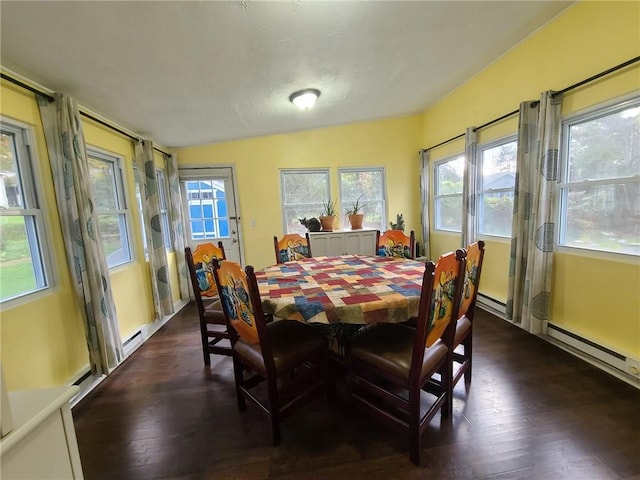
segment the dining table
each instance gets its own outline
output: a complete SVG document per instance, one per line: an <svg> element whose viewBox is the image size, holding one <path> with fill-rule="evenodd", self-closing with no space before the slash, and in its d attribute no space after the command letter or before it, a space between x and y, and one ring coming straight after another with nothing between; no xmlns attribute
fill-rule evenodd
<svg viewBox="0 0 640 480"><path fill-rule="evenodd" d="M330 347L336 353L343 356L350 339L365 327L379 323L402 323L417 315L425 266L423 262L402 258L379 256L344 255L340 256L307 258L270 266L255 272L263 310L281 319L297 320L316 325L325 325L330 339Z"/></svg>

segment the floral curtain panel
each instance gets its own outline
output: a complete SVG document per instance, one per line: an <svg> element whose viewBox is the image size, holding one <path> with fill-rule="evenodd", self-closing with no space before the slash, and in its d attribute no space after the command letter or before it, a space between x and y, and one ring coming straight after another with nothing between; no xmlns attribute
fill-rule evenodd
<svg viewBox="0 0 640 480"><path fill-rule="evenodd" d="M421 209L422 231L423 244L424 250L420 254L430 259L430 234L429 201L429 187L430 165L430 155L428 150L421 150L420 154L421 170L420 186L421 194Z"/></svg>
<svg viewBox="0 0 640 480"><path fill-rule="evenodd" d="M462 230L462 248L476 241L476 203L477 195L476 170L478 143L475 127L470 127L466 129L465 138L465 159L463 183L463 207Z"/></svg>
<svg viewBox="0 0 640 480"><path fill-rule="evenodd" d="M554 219L554 189L558 174L558 158L560 138L562 96L549 91L543 93L540 102L523 102L520 107L516 178L507 306L507 317L527 331L536 334L542 333L544 321L548 320L551 286L554 242L556 227Z"/></svg>
<svg viewBox="0 0 640 480"><path fill-rule="evenodd" d="M176 253L176 262L179 274L179 286L182 299L189 299L189 276L184 256L185 240L182 199L180 188L177 159L175 154L164 156L166 170L169 183L169 212L173 235L173 246Z"/></svg>
<svg viewBox="0 0 640 480"><path fill-rule="evenodd" d="M88 162L79 111L76 100L62 94L54 94L54 103L44 96L38 96L38 100L54 182L58 209L61 221L67 258L73 276L76 295L84 305L85 331L92 373L98 375L107 374L121 362L124 356L105 253L100 236L97 213L94 208L95 204L90 182Z"/></svg>
<svg viewBox="0 0 640 480"><path fill-rule="evenodd" d="M168 271L168 267L162 229L159 194L158 190L152 142L146 140L137 142L135 146L135 160L138 173L137 177L142 195L143 216L151 274L152 287L156 317L159 319L174 312Z"/></svg>

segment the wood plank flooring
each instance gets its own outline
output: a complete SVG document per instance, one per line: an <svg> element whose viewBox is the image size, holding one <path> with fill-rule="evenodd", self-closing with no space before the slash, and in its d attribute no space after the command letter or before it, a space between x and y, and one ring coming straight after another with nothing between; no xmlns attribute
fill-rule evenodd
<svg viewBox="0 0 640 480"><path fill-rule="evenodd" d="M269 424L251 405L244 414L237 411L230 358L213 356L210 370L203 365L197 317L192 304L178 314L72 410L86 479L386 479L501 479L588 480L615 479L640 480L640 392L596 368L494 316L478 310L474 330L474 365L472 386L466 394L463 381L456 387L453 418L448 422L436 417L424 435L420 469L408 460L408 443L401 435L376 424L340 405L330 407L321 399L298 411L282 425L282 445L272 448Z"/></svg>

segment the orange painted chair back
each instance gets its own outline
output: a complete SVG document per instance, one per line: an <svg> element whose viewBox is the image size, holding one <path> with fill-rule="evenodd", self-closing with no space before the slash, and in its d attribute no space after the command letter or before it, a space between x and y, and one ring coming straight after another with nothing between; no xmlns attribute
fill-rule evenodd
<svg viewBox="0 0 640 480"><path fill-rule="evenodd" d="M464 260L464 252L460 250L457 252L452 252L443 255L437 260L434 276L433 289L431 301L430 312L428 319L426 346L429 347L435 343L442 336L452 320L457 320L461 283L465 261Z"/></svg>
<svg viewBox="0 0 640 480"><path fill-rule="evenodd" d="M218 262L218 268L214 271L218 284L222 305L230 325L238 334L242 338L249 343L254 344L259 342L259 336L255 310L251 300L247 276L238 263L230 261Z"/></svg>
<svg viewBox="0 0 640 480"><path fill-rule="evenodd" d="M383 256L415 259L415 234L413 230L408 237L402 230L388 230L383 234L377 233L377 255Z"/></svg>
<svg viewBox="0 0 640 480"><path fill-rule="evenodd" d="M225 260L225 253L221 243L217 247L211 243L205 243L197 246L192 253L192 257L196 278L200 293L203 297L216 297L218 293L214 277L214 268L213 259L221 260Z"/></svg>
<svg viewBox="0 0 640 480"><path fill-rule="evenodd" d="M461 302L458 314L459 318L466 316L475 305L478 289L484 253L484 241L478 241L468 246L466 260L465 275L461 297Z"/></svg>
<svg viewBox="0 0 640 480"><path fill-rule="evenodd" d="M302 258L311 258L312 255L310 245L309 236L307 233L304 237L296 233L292 234L286 234L280 239L274 236L274 244L276 256L276 260L278 264L298 260Z"/></svg>

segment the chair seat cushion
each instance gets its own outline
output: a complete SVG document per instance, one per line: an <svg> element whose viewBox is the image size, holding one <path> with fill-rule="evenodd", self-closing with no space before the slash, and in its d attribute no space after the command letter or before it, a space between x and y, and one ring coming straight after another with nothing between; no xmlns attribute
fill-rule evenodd
<svg viewBox="0 0 640 480"><path fill-rule="evenodd" d="M394 376L408 381L416 329L404 325L394 324L381 324L370 329L354 340L351 349L352 360L365 362ZM425 349L421 374L421 378L431 375L438 363L446 356L447 348L443 341L439 340L430 347Z"/></svg>
<svg viewBox="0 0 640 480"><path fill-rule="evenodd" d="M207 304L203 313L203 320L207 323L211 323L225 325L225 321L224 312L223 312L221 303L218 299Z"/></svg>
<svg viewBox="0 0 640 480"><path fill-rule="evenodd" d="M310 326L294 320L278 320L267 324L267 331L276 369L279 374L290 370L307 360L317 355L327 348L327 343L323 333ZM241 358L261 372L265 372L265 367L261 349L259 343L251 344L239 337L233 348Z"/></svg>
<svg viewBox="0 0 640 480"><path fill-rule="evenodd" d="M465 316L464 316L457 320L454 342L454 348L459 345L469 332L471 328L471 321Z"/></svg>

